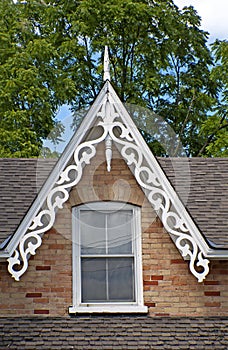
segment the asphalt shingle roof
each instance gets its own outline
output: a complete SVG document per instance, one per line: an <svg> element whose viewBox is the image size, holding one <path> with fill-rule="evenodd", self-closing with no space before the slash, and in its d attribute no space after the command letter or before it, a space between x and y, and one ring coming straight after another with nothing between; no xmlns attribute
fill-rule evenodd
<svg viewBox="0 0 228 350"><path fill-rule="evenodd" d="M228 248L228 158L158 158L159 162L170 181L182 200L183 203L186 203L186 207L203 235L211 242L217 245L224 245L224 247Z"/></svg>
<svg viewBox="0 0 228 350"><path fill-rule="evenodd" d="M212 244L221 245L228 250L228 159L217 158L158 158L159 162L176 191L202 233ZM5 241L8 237L14 233L35 198L37 193L53 167L57 159L0 159L0 244Z"/></svg>
<svg viewBox="0 0 228 350"><path fill-rule="evenodd" d="M0 244L8 237L14 233L26 213L34 200L42 184L46 179L49 173L56 161L50 159L47 161L43 159L11 159L0 159Z"/></svg>
<svg viewBox="0 0 228 350"><path fill-rule="evenodd" d="M130 316L108 315L106 316L83 316L54 318L50 317L30 318L26 317L14 318L0 318L0 349L21 350L35 350L33 349L45 350L96 349L141 349L162 350L166 349L179 350L193 349L196 350L227 350L228 344L228 318L217 318L153 318L146 316Z"/></svg>

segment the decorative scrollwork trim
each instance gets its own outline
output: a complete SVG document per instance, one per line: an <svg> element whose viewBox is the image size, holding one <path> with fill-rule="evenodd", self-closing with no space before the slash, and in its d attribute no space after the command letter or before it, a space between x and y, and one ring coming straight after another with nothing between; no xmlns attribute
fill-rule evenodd
<svg viewBox="0 0 228 350"><path fill-rule="evenodd" d="M108 131L104 128L102 136L94 140L84 142L77 147L74 153L74 158L75 164L68 165L64 171L60 175L59 179L49 193L46 200L46 209L41 210L35 217L32 222L27 233L21 239L17 250L15 250L14 255L8 259L8 269L12 276L17 282L28 268L28 260L30 255L35 255L37 249L42 243L42 235L50 229L51 229L55 221L57 209L63 209L63 204L69 199L69 191L72 187L77 185L82 178L84 165L89 164L91 160L96 154L96 150L95 145L105 140ZM72 171L75 177L72 180ZM69 175L71 172L71 178ZM16 265L18 268L15 269Z"/></svg>
<svg viewBox="0 0 228 350"><path fill-rule="evenodd" d="M101 107L93 117L95 124L103 129L102 135L96 139L88 141L82 141L73 152L73 164L68 164L60 174L59 178L49 192L46 198L45 208L40 210L33 219L27 232L21 237L18 248L14 251L14 255L8 259L9 265L8 269L17 282L23 273L27 270L29 256L35 254L42 241L42 235L52 227L55 221L57 210L63 208L63 204L68 200L70 189L78 184L83 175L83 170L84 166L90 164L91 159L96 155L96 145L104 141L106 144L106 156L108 171L111 171L112 143L118 146L122 156L128 164L138 183L144 191L149 201L160 217L165 229L172 237L176 245L183 257L189 257L190 261L189 266L191 272L201 283L209 271L209 260L205 258L202 250L196 239L193 231L189 224L189 220L185 218L177 205L181 205L167 189L167 185L157 171L158 164L147 162L150 158L154 161L154 156L146 151L141 145L139 141L141 136L138 130L134 131L136 128L129 115L124 112L120 109L121 104L109 82L106 82L106 92L103 96Z"/></svg>

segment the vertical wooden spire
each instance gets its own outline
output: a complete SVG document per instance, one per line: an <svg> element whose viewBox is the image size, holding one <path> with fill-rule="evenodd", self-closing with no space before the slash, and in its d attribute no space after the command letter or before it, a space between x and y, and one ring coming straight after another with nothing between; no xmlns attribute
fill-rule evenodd
<svg viewBox="0 0 228 350"><path fill-rule="evenodd" d="M110 68L109 64L110 64L108 51L108 47L106 44L105 48L104 57L104 71L103 80L105 81L109 80L110 82Z"/></svg>

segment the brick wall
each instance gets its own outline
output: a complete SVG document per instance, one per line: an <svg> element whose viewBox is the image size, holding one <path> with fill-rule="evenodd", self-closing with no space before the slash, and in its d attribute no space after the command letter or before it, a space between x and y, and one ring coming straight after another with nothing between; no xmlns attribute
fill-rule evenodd
<svg viewBox="0 0 228 350"><path fill-rule="evenodd" d="M149 315L154 316L224 316L228 314L228 261L212 261L210 265L210 273L203 283L198 283L195 277L189 272L188 263L183 260L169 236L164 230L160 221L155 214L125 163L120 157L117 151L114 152L114 158L112 162L112 171L108 173L104 162L103 149L99 146L97 152L96 160L92 160L91 164L85 168L83 178L76 188L71 191L70 198L63 209L59 212L54 226L43 238L43 244L37 251L36 255L30 258L28 270L21 278L20 282L14 281L7 271L7 262L0 262L0 316L12 315L35 315L62 316L68 314L68 308L72 302L72 262L71 223L71 207L81 203L102 200L114 200L126 202L141 206L142 210L142 239L143 261L144 297L145 304L149 307Z"/></svg>

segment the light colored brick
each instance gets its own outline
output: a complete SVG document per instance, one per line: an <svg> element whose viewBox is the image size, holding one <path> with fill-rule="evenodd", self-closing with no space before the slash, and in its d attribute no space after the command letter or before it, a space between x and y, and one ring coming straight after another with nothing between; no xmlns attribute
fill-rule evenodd
<svg viewBox="0 0 228 350"><path fill-rule="evenodd" d="M72 303L72 233L71 208L82 203L100 200L120 200L141 206L142 234L142 257L144 281L152 284L144 283L144 300L150 305L149 312L151 316L165 315L176 316L228 316L228 261L212 261L209 275L204 283L199 284L189 271L189 262L183 260L169 236L163 228L160 220L145 197L143 192L139 187L131 172L116 150L114 148L111 174L107 172L106 164L103 160L104 148L100 144L97 149L98 163L96 163L96 158L92 159L91 164L85 167L83 178L76 187L71 190L70 197L63 210L58 212L54 228L44 235L42 245L37 251L36 255L30 259L28 270L19 282L15 282L9 275L6 262L0 262L0 293L1 297L0 310L0 316L7 315L15 316L39 314L45 312L44 316L60 316L67 315L69 307ZM26 293L41 293L43 297L31 298L25 298ZM217 297L204 295L209 291L221 292ZM50 266L50 270L36 271L37 266ZM154 279L150 276L162 276L163 279Z"/></svg>

